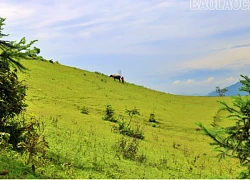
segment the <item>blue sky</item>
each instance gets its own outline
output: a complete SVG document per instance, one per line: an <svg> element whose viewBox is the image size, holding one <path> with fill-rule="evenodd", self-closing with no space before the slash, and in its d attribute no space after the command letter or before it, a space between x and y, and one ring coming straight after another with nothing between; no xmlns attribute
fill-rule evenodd
<svg viewBox="0 0 250 180"><path fill-rule="evenodd" d="M126 81L168 93L179 94L206 94L214 90L216 86L224 87L239 81L240 74L249 75L250 63L250 10L207 11L203 10L189 10L190 5L188 0L123 0L116 1L112 0L24 0L20 1L14 0L0 0L0 16L7 18L4 32L9 33L12 40L18 40L23 36L29 40L38 39L36 46L41 48L41 55L48 59L58 60L62 64L76 67L92 71L97 71L107 74L117 73L120 69Z"/></svg>

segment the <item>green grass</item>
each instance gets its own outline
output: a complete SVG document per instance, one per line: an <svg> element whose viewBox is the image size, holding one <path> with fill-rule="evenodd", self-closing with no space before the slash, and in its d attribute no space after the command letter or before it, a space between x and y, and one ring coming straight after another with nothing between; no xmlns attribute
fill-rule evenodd
<svg viewBox="0 0 250 180"><path fill-rule="evenodd" d="M230 102L230 97L193 97L173 95L148 89L128 83L123 84L97 72L90 72L58 64L41 61L21 61L29 70L25 74L19 73L19 78L25 80L28 86L26 101L28 105L27 112L35 114L37 118L46 122L46 136L49 143L49 148L45 165L41 167L33 174L29 167L24 164L21 156L9 157L9 153L2 152L0 168L10 170L9 174L3 178L235 178L240 169L239 162L233 159L227 159L219 162L210 144L211 140L200 132L195 130L197 127L196 122L200 122L207 126L211 123L216 112L219 107L217 100L223 100ZM102 120L107 103L113 106L116 116L123 115L125 120L130 120L124 110L138 108L141 115L135 117L132 121L133 125L140 125L146 140L140 140L138 155L146 156L146 161L142 162L117 157L115 145L123 135L112 132L113 126L118 124ZM151 123L147 120L153 112L158 123ZM88 110L88 113L81 113L83 107Z"/></svg>

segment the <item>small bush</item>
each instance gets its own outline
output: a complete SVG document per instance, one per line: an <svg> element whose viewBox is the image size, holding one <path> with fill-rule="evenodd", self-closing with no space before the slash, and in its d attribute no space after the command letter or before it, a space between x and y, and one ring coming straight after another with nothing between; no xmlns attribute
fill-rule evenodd
<svg viewBox="0 0 250 180"><path fill-rule="evenodd" d="M137 157L137 161L140 163L142 163L146 162L147 158L145 154L141 153L143 154L141 154Z"/></svg>
<svg viewBox="0 0 250 180"><path fill-rule="evenodd" d="M36 168L44 165L43 161L45 157L48 147L49 149L48 143L45 138L44 134L45 127L44 123L36 119L34 115L31 115L30 119L25 121L25 129L22 133L21 135L22 141L17 144L18 148L22 149L22 154L24 154L26 158L26 162L27 164L31 164L32 171L35 172Z"/></svg>
<svg viewBox="0 0 250 180"><path fill-rule="evenodd" d="M130 119L128 126L129 124L130 126L130 122L131 123L134 116L139 115L140 115L139 110L135 107L134 109L130 110L126 109L125 113L127 113L129 115Z"/></svg>
<svg viewBox="0 0 250 180"><path fill-rule="evenodd" d="M120 160L120 156L121 156L125 159L136 160L138 156L139 144L139 140L135 138L134 138L130 141L123 137L117 141L114 147L115 147L116 151L116 155Z"/></svg>
<svg viewBox="0 0 250 180"><path fill-rule="evenodd" d="M96 71L95 72L96 74L104 76L108 76L103 73Z"/></svg>
<svg viewBox="0 0 250 180"><path fill-rule="evenodd" d="M106 83L108 82L104 79L101 79L102 82Z"/></svg>
<svg viewBox="0 0 250 180"><path fill-rule="evenodd" d="M139 139L143 139L145 138L144 134L140 128L140 126L136 126L134 129L131 125L132 119L135 115L140 115L139 110L135 108L131 110L126 110L125 112L129 115L130 119L128 123L124 121L124 117L120 117L121 121L118 121L118 127L116 126L114 126L114 132L119 132L121 134L131 137Z"/></svg>
<svg viewBox="0 0 250 180"><path fill-rule="evenodd" d="M111 105L106 105L105 116L104 115L103 120L113 122L117 122L117 120L114 116L114 110Z"/></svg>
<svg viewBox="0 0 250 180"><path fill-rule="evenodd" d="M49 60L50 63L54 63L53 60Z"/></svg>
<svg viewBox="0 0 250 180"><path fill-rule="evenodd" d="M119 132L121 134L131 137L139 139L145 139L145 137L143 131L139 128L141 127L137 126L134 128L133 128L128 124L124 121L119 121L118 124L118 128L116 125L114 128L114 132Z"/></svg>
<svg viewBox="0 0 250 180"><path fill-rule="evenodd" d="M97 71L94 72L97 74L101 75L103 74Z"/></svg>
<svg viewBox="0 0 250 180"><path fill-rule="evenodd" d="M33 172L35 172L36 167L42 166L43 165L42 160L44 159L48 146L48 144L43 134L44 130L44 123L39 122L32 114L28 120L24 115L15 118L9 119L8 123L4 123L1 127L0 132L4 130L4 133L0 133L0 145L3 147L7 145L6 143L8 143L10 148L11 147L13 148L12 149L17 151L24 155L27 164L31 164Z"/></svg>
<svg viewBox="0 0 250 180"><path fill-rule="evenodd" d="M80 109L82 114L89 114L89 112L88 108L86 108L85 106Z"/></svg>
<svg viewBox="0 0 250 180"><path fill-rule="evenodd" d="M155 118L155 114L153 113L151 113L149 118L149 122L153 122L156 123L157 122Z"/></svg>
<svg viewBox="0 0 250 180"><path fill-rule="evenodd" d="M22 136L22 133L25 132L26 128L26 124L22 117L21 119L20 117L22 116L16 118L12 118L7 121L9 122L4 122L0 127L0 132L2 132L6 133L10 135L8 139L5 138L6 141L7 139L7 143L8 143L12 146L13 150L19 151L23 151L22 150L21 148L18 148L18 143L25 140L24 139Z"/></svg>
<svg viewBox="0 0 250 180"><path fill-rule="evenodd" d="M58 118L57 117L53 117L51 116L50 118L52 126L56 128L58 127Z"/></svg>

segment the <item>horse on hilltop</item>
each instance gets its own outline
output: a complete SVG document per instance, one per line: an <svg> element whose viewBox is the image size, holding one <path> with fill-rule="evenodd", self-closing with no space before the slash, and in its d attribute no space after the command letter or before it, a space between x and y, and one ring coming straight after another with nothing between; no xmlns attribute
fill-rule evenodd
<svg viewBox="0 0 250 180"><path fill-rule="evenodd" d="M117 74L113 74L108 77L113 77L115 81L117 78L120 82L121 80L121 75Z"/></svg>

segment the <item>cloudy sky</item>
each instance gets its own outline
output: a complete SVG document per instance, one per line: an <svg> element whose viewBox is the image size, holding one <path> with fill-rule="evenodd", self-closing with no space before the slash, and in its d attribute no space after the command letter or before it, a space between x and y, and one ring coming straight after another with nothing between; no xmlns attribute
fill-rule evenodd
<svg viewBox="0 0 250 180"><path fill-rule="evenodd" d="M24 36L28 40L39 39L35 46L40 48L42 57L59 61L59 63L91 71L97 71L107 74L117 73L120 69L126 81L168 93L179 94L206 94L214 90L216 86L225 87L238 81L241 74L250 76L250 10L206 10L190 10L189 0L20 0L0 0L0 17L7 17L4 32L10 34L9 39L18 40Z"/></svg>

